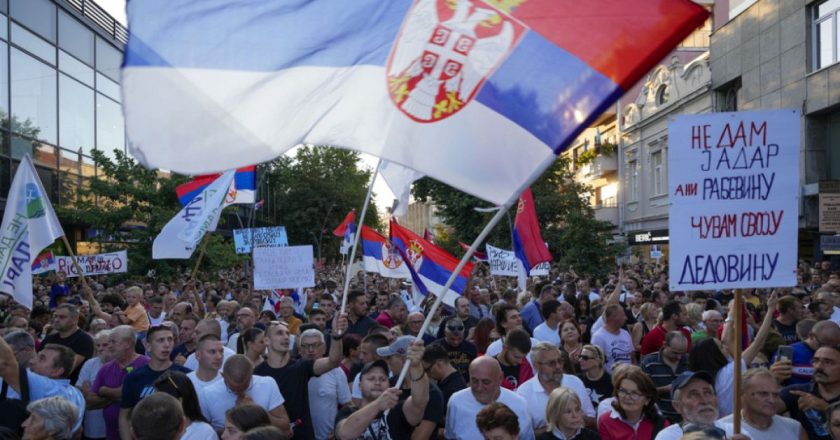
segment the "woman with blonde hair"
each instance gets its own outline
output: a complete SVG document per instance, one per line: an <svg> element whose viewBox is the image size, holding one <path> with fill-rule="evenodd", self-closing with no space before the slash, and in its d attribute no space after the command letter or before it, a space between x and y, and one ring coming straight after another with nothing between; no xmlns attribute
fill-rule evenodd
<svg viewBox="0 0 840 440"><path fill-rule="evenodd" d="M657 325L657 320L659 312L659 307L654 303L647 302L641 305L638 321L632 326L631 333L635 351L639 353L641 345L641 341L646 334Z"/></svg>
<svg viewBox="0 0 840 440"><path fill-rule="evenodd" d="M692 302L686 305L687 318L687 322L685 327L693 334L702 330L700 323L702 320L702 316L705 308L704 305Z"/></svg>
<svg viewBox="0 0 840 440"><path fill-rule="evenodd" d="M554 440L558 439L569 440L596 440L600 438L597 433L584 427L584 416L581 407L581 401L575 392L568 388L558 387L551 392L546 408L547 431L538 436L536 440Z"/></svg>
<svg viewBox="0 0 840 440"><path fill-rule="evenodd" d="M593 404L593 406L597 408L600 402L613 394L613 387L610 374L606 372L604 365L605 363L605 357L600 347L593 345L584 345L578 358L579 366L581 372L579 376L584 384Z"/></svg>

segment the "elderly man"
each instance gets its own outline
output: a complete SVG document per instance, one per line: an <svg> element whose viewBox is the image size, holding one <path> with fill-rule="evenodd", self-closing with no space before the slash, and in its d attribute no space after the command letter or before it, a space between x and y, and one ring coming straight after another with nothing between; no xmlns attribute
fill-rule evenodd
<svg viewBox="0 0 840 440"><path fill-rule="evenodd" d="M766 439L807 440L807 435L799 422L790 418L776 415L776 402L779 398L779 392L780 388L774 377L766 368L749 369L742 377L741 398L742 403L741 418L741 432L753 439ZM731 435L732 431L733 415L729 415L719 421L728 425L727 433Z"/></svg>
<svg viewBox="0 0 840 440"><path fill-rule="evenodd" d="M255 311L249 307L241 307L236 313L236 333L231 334L226 346L233 351L237 351L237 343L240 336L246 331L254 327L257 321L257 315Z"/></svg>
<svg viewBox="0 0 840 440"><path fill-rule="evenodd" d="M720 434L724 432L725 424L717 421L719 415L713 377L707 373L702 371L697 372L685 371L674 380L671 387L671 395L673 407L680 415L684 422L672 424L663 430L656 436L655 440L677 440L681 438L684 432L690 432L699 428L717 430Z"/></svg>
<svg viewBox="0 0 840 440"><path fill-rule="evenodd" d="M425 320L425 317L423 313L418 311L419 312L413 312L408 315L404 329L404 334L416 337L421 329L422 325ZM425 344L431 344L437 339L427 332L420 336Z"/></svg>
<svg viewBox="0 0 840 440"><path fill-rule="evenodd" d="M351 397L346 375L340 367L336 367L316 377L310 377L308 385L309 406L312 426L314 433L314 438L330 438L333 434L337 412L339 407L351 402ZM299 340L299 352L302 360L313 362L324 357L326 352L324 333L316 329L308 329L301 333Z"/></svg>
<svg viewBox="0 0 840 440"><path fill-rule="evenodd" d="M665 342L658 352L644 356L640 365L642 369L653 381L659 394L657 405L661 412L672 423L677 423L681 420L679 414L672 406L670 397L672 384L679 374L687 369L687 339L681 332L673 331L666 334Z"/></svg>
<svg viewBox="0 0 840 440"><path fill-rule="evenodd" d="M149 363L150 359L146 356L138 355L135 351L136 336L134 330L129 326L123 325L110 330L109 345L112 360L104 365L97 374L87 398L89 406L96 408L103 408L103 415L106 427L106 439L111 440L119 440L119 421L120 403L122 395L122 386L126 376L131 372Z"/></svg>
<svg viewBox="0 0 840 440"><path fill-rule="evenodd" d="M812 364L814 369L812 382L804 384L792 385L783 388L780 394L781 399L776 399L776 413L789 412L790 417L800 422L807 434L809 439L829 439L824 413L829 404L840 402L840 349L836 346L825 346L817 349L812 359Z"/></svg>
<svg viewBox="0 0 840 440"><path fill-rule="evenodd" d="M582 381L576 376L563 373L564 364L560 349L547 342L540 342L532 347L530 353L537 371L537 375L523 383L516 391L527 403L529 413L533 427L538 434L546 430L546 416L545 409L548 403L549 396L554 389L561 387L569 388L577 394L581 403L581 408L586 424L591 427L595 427L595 410L588 393Z"/></svg>
<svg viewBox="0 0 840 440"><path fill-rule="evenodd" d="M216 431L221 433L225 424L225 412L239 403L247 402L256 404L267 411L272 425L281 430L286 438L291 437L291 429L288 415L283 405L285 400L273 378L253 375L253 367L250 360L245 355L235 355L226 361L223 368L223 380L208 387L204 390L205 404L201 406L202 413Z"/></svg>
<svg viewBox="0 0 840 440"><path fill-rule="evenodd" d="M13 351L18 364L23 365L29 365L30 361L36 356L35 346L35 342L31 334L24 330L13 330L6 334L3 338Z"/></svg>
<svg viewBox="0 0 840 440"><path fill-rule="evenodd" d="M481 409L493 402L499 402L505 404L517 414L519 421L520 440L531 440L535 438L531 422L531 417L526 400L514 392L501 387L503 376L499 363L491 357L481 356L471 362L469 369L470 379L469 383L470 387L453 394L447 407L445 434L446 439L470 440L483 438L476 424L476 416Z"/></svg>
<svg viewBox="0 0 840 440"><path fill-rule="evenodd" d="M703 312L702 319L704 326L704 328L691 334L691 341L693 344L708 338L718 338L718 331L723 323L724 320L721 314L716 310L707 310Z"/></svg>

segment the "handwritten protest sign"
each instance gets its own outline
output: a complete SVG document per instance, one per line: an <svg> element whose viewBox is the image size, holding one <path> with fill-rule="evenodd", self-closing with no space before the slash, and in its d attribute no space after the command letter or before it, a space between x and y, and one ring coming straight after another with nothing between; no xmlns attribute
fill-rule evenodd
<svg viewBox="0 0 840 440"><path fill-rule="evenodd" d="M491 271L491 275L502 276L519 276L521 269L521 263L515 255L513 251L497 248L487 243L486 250ZM550 264L548 261L534 266L530 272L530 276L546 276L549 274Z"/></svg>
<svg viewBox="0 0 840 440"><path fill-rule="evenodd" d="M245 254L251 252L251 238L257 247L273 247L288 246L288 240L285 227L281 226L275 227L251 228L233 230L234 236L235 250L237 254Z"/></svg>
<svg viewBox="0 0 840 440"><path fill-rule="evenodd" d="M313 287L315 283L315 274L313 266L313 249L311 245L303 246L271 247L254 247L254 289L263 290L285 288L296 288Z"/></svg>
<svg viewBox="0 0 840 440"><path fill-rule="evenodd" d="M90 255L81 255L77 256L78 263L82 270L84 276L93 276L127 272L127 251L120 251L118 252ZM72 258L68 256L55 256L55 270L60 271L64 271L68 277L78 277L79 275L72 262Z"/></svg>
<svg viewBox="0 0 840 440"><path fill-rule="evenodd" d="M791 110L754 112L716 113L678 116L669 121L669 190L671 205L669 216L670 241L669 260L671 290L719 289L724 288L793 286L796 282L800 136L799 111Z"/></svg>

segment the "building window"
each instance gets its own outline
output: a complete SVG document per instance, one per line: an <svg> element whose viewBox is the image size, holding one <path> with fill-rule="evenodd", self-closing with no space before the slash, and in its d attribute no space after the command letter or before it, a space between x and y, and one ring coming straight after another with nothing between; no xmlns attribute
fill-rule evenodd
<svg viewBox="0 0 840 440"><path fill-rule="evenodd" d="M628 202L634 202L638 201L638 194L639 190L638 185L638 176L639 172L638 167L638 160L633 160L628 162Z"/></svg>
<svg viewBox="0 0 840 440"><path fill-rule="evenodd" d="M814 69L817 70L838 62L838 48L840 41L840 33L838 33L838 16L840 16L840 0L827 0L813 7L812 11L813 27L813 51Z"/></svg>
<svg viewBox="0 0 840 440"><path fill-rule="evenodd" d="M664 190L665 173L663 161L663 153L661 149L652 153L651 154L652 180L652 187L654 196L662 195L665 191Z"/></svg>
<svg viewBox="0 0 840 440"><path fill-rule="evenodd" d="M666 85L662 85L657 89L656 96L656 101L657 105L661 105L666 104L669 100L669 89Z"/></svg>

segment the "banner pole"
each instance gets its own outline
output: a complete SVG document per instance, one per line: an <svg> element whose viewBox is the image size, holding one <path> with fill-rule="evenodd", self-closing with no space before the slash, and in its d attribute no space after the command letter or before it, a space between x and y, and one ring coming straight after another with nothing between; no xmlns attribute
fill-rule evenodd
<svg viewBox="0 0 840 440"><path fill-rule="evenodd" d="M71 247L68 240L67 241L66 235L62 235L62 239L68 253L70 254L73 265L78 273L84 289L87 291L90 290L85 277L81 268L77 261L76 256Z"/></svg>
<svg viewBox="0 0 840 440"><path fill-rule="evenodd" d="M195 265L191 274L190 281L195 280L199 267L204 255L210 238L209 232L205 234L203 239L198 257L197 257Z"/></svg>
<svg viewBox="0 0 840 440"><path fill-rule="evenodd" d="M733 333L734 336L733 355L735 367L734 372L733 407L733 434L740 434L741 428L741 379L742 373L741 369L743 344L742 343L742 322L743 318L742 313L742 296L741 289L734 289L734 297L732 309L734 309L735 318L734 323L735 330ZM772 314L772 311L767 312Z"/></svg>
<svg viewBox="0 0 840 440"><path fill-rule="evenodd" d="M360 240L361 233L361 229L364 224L364 220L366 213L372 194L372 190L383 160L379 158L368 189L367 193L360 216L356 223L357 224L354 236L353 244L351 248L349 257L346 268L343 288L342 292L342 299L340 311L343 315L345 311L350 280L350 273L355 257L357 247Z"/></svg>

